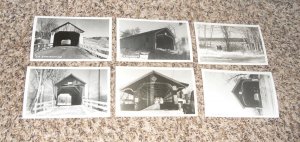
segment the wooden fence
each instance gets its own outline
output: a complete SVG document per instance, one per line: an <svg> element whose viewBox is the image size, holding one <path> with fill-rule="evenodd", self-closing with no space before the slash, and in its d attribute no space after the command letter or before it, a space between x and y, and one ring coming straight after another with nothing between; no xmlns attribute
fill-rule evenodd
<svg viewBox="0 0 300 142"><path fill-rule="evenodd" d="M44 44L40 43L38 44L34 44L34 52L36 52L48 49L53 47L53 44Z"/></svg>
<svg viewBox="0 0 300 142"><path fill-rule="evenodd" d="M44 111L50 109L51 107L52 109L55 104L55 101L54 100L52 101L37 103L35 104L33 109L34 113L36 113L40 110Z"/></svg>
<svg viewBox="0 0 300 142"><path fill-rule="evenodd" d="M103 54L106 53L109 53L109 48L104 48L97 45L87 44L80 44L80 47L86 50L93 55L97 57L104 58L106 59L110 56L107 54ZM100 51L104 52L104 53L100 53L102 52Z"/></svg>
<svg viewBox="0 0 300 142"><path fill-rule="evenodd" d="M87 106L87 107L100 109L104 111L107 111L108 110L108 106L107 102L94 101L94 100L83 99L83 105Z"/></svg>

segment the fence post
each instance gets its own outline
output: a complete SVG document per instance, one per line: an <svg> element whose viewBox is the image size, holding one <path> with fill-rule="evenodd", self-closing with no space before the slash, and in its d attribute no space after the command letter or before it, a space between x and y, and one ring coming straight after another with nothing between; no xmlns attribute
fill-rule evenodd
<svg viewBox="0 0 300 142"><path fill-rule="evenodd" d="M34 112L36 115L37 111L37 106L35 102L34 107Z"/></svg>

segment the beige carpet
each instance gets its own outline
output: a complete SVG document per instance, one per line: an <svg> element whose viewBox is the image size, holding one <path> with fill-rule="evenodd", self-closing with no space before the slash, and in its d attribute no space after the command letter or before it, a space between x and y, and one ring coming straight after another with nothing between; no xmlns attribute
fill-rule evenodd
<svg viewBox="0 0 300 142"><path fill-rule="evenodd" d="M162 0L151 0L143 2L139 0L123 1L88 0L82 1L69 0L60 2L52 0L45 3L37 0L33 2L25 2L25 0L1 0L0 4L1 16L0 25L1 29L0 68L1 77L0 84L1 93L0 100L0 141L291 141L300 141L300 60L300 24L299 0L280 0L275 1L251 0L244 2L238 0L230 2L205 0L201 1L189 0L168 1ZM115 118L113 106L111 109L113 116L109 118L79 119L73 119L25 120L21 119L22 106L25 77L25 70L28 65L33 66L110 66L112 70L111 104L115 105L115 66L142 66L195 67L199 112L199 117L183 117L137 118ZM78 16L113 16L113 62L29 62L29 56L33 19L35 15ZM271 71L274 77L279 104L280 114L280 119L222 118L204 118L203 86L200 68L251 71ZM116 41L115 22L116 17L155 19L169 19L188 20L190 23L195 63L139 63L115 62ZM218 22L244 24L260 24L266 47L269 62L268 66L206 65L198 65L197 61L193 21Z"/></svg>

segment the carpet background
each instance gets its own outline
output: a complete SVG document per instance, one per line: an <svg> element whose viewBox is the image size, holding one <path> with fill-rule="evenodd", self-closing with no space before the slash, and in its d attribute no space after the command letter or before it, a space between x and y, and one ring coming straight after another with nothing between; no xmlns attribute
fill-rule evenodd
<svg viewBox="0 0 300 142"><path fill-rule="evenodd" d="M40 1L10 0L1 0L0 4L1 16L0 25L1 29L0 68L0 87L1 91L0 102L0 141L7 141L300 141L300 73L300 52L299 48L300 40L300 2L296 0L278 0L274 1L268 0L250 0L246 1L238 0L227 2L220 0L213 1L209 0L185 0L171 1L157 0L141 1L137 0L123 1L87 0L78 1L72 0L61 1L51 0ZM72 67L85 66L111 66L111 106L112 117L108 118L80 119L51 119L25 120L21 119L26 68L28 66L68 66ZM114 114L115 94L115 66L146 66L169 67L194 67L196 78L199 117L121 118L116 118ZM109 62L29 62L30 47L33 19L35 15L48 16L82 16L113 17L113 61ZM222 118L204 118L204 111L203 88L201 73L201 68L249 71L269 71L273 73L279 103L280 119ZM116 34L115 17L148 19L189 20L193 47L193 63L150 63L116 62ZM203 65L197 64L197 56L193 21L244 24L257 24L261 26L269 61L269 65L263 66L212 65Z"/></svg>

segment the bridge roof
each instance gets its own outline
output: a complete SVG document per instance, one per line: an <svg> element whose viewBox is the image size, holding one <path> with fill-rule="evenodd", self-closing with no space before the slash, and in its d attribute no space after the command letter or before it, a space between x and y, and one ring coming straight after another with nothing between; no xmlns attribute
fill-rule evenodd
<svg viewBox="0 0 300 142"><path fill-rule="evenodd" d="M55 86L59 86L64 84L65 82L66 81L70 79L76 80L80 82L82 84L86 84L86 83L72 74L70 74L70 75L64 78L55 84Z"/></svg>
<svg viewBox="0 0 300 142"><path fill-rule="evenodd" d="M133 38L138 37L142 35L146 35L155 34L159 32L164 31L168 33L173 37L175 37L175 36L171 31L169 28L161 28L159 29L153 30L137 34L136 34L122 38L123 39Z"/></svg>
<svg viewBox="0 0 300 142"><path fill-rule="evenodd" d="M164 75L155 71L152 71L139 78L135 81L131 83L125 87L120 90L125 91L129 90L127 89L134 90L139 89L140 85L150 83L152 79L153 75L156 78L154 82L157 83L167 83L173 86L177 86L180 90L181 89L185 88L189 86L190 85L176 80L170 77Z"/></svg>
<svg viewBox="0 0 300 142"><path fill-rule="evenodd" d="M70 31L79 33L83 33L84 31L73 24L69 22L66 22L66 23L51 30L51 32L67 31Z"/></svg>

